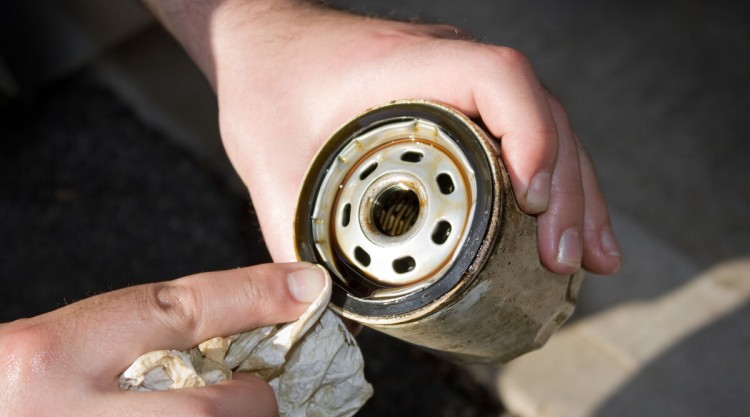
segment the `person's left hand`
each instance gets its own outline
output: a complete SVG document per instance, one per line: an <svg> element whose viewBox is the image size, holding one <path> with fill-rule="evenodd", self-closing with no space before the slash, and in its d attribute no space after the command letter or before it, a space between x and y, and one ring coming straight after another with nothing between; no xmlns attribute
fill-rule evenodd
<svg viewBox="0 0 750 417"><path fill-rule="evenodd" d="M292 224L300 185L310 162L322 143L345 121L371 107L404 98L431 99L451 105L471 117L481 118L494 136L500 139L500 149L521 210L538 217L538 246L541 263L552 271L565 275L583 267L595 273L608 274L618 270L621 260L604 199L599 189L593 167L572 130L562 105L542 87L526 57L513 49L470 41L459 29L441 25L423 25L366 18L295 0L226 0L179 8L179 12L162 12L160 16L195 59L215 88L219 101L222 138L231 161L249 189L271 255L278 261L294 260Z"/></svg>

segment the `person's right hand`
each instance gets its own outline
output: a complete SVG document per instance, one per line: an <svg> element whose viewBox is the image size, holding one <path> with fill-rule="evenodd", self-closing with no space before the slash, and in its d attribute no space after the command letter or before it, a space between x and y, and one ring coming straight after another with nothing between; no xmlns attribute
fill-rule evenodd
<svg viewBox="0 0 750 417"><path fill-rule="evenodd" d="M235 379L205 387L156 392L138 392L122 391L118 384L119 375L139 356L150 351L164 349L185 350L213 337L235 334L261 326L292 321L298 318L319 294L327 278L322 269L305 263L263 265L219 272L203 273L168 282L137 286L95 296L39 316L0 325L0 415L19 416L277 416L276 400L270 386L262 380L245 374L235 374Z"/></svg>

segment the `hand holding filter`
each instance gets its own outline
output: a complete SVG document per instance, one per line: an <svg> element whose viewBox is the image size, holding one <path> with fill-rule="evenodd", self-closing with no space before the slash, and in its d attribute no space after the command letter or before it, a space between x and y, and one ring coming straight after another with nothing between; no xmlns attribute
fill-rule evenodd
<svg viewBox="0 0 750 417"><path fill-rule="evenodd" d="M331 307L344 317L450 357L469 362L502 363L541 346L572 313L583 273L560 276L544 269L538 261L535 218L522 213L517 205L507 175L489 137L477 124L448 106L429 101L411 100L394 102L369 110L346 124L327 141L314 160L302 187L295 223L297 255L302 260L324 264L335 280Z"/></svg>

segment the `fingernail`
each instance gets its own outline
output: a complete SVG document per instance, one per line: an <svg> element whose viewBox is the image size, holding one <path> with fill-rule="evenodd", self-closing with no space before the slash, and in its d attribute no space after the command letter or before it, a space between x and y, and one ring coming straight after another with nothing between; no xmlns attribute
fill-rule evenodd
<svg viewBox="0 0 750 417"><path fill-rule="evenodd" d="M613 232L610 227L606 227L602 229L600 238L603 251L607 254L611 256L622 257L620 249Z"/></svg>
<svg viewBox="0 0 750 417"><path fill-rule="evenodd" d="M577 268L581 266L582 252L582 247L580 235L576 227L571 227L563 232L559 244L557 258L557 262L561 264Z"/></svg>
<svg viewBox="0 0 750 417"><path fill-rule="evenodd" d="M526 201L528 208L534 212L542 212L547 209L549 201L550 183L551 179L550 174L545 172L540 172L533 177L527 192Z"/></svg>
<svg viewBox="0 0 750 417"><path fill-rule="evenodd" d="M293 298L299 302L307 303L311 303L319 296L325 285L326 276L324 270L320 267L315 266L296 271L288 275L288 282L289 290Z"/></svg>

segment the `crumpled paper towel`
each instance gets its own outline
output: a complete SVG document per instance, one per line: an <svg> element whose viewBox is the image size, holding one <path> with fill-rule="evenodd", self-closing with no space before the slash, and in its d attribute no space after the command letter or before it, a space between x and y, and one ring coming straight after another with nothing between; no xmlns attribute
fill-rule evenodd
<svg viewBox="0 0 750 417"><path fill-rule="evenodd" d="M372 386L364 379L363 358L354 338L335 314L326 308L331 292L331 282L329 278L320 296L297 321L282 325L267 326L234 336L213 338L188 351L163 350L146 353L137 359L120 377L120 387L127 390L148 391L206 386L231 378L233 372L249 372L266 380L276 393L280 417L327 416L350 416L357 412L372 394Z"/></svg>

